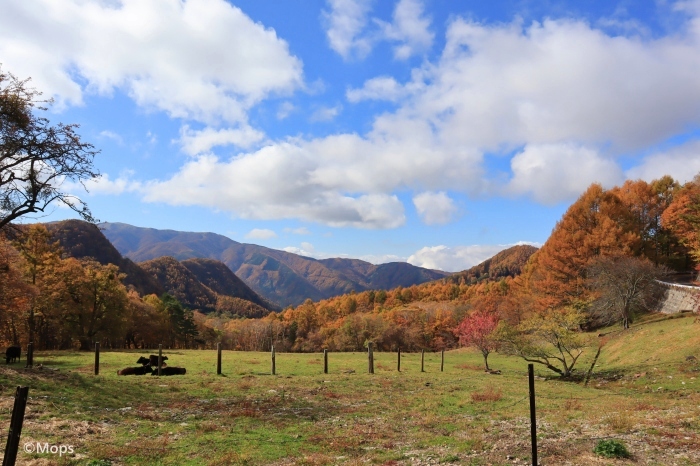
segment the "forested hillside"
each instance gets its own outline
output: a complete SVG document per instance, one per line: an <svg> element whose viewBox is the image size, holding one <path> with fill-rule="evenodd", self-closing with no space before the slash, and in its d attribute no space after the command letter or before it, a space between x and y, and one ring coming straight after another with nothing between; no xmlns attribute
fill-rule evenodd
<svg viewBox="0 0 700 466"><path fill-rule="evenodd" d="M626 326L641 313L654 310L658 299L654 280L671 270L696 270L700 261L700 177L682 186L668 176L652 182L629 181L608 191L595 183L571 205L540 250L524 245L505 251L471 269L437 281L389 290L352 293L314 302L311 298L296 307L258 321L235 321L219 327L227 343L244 349L265 348L272 342L279 348L299 351L338 350L362 350L370 340L381 350L457 347L461 335L460 324L469 316L483 316L509 330L510 343L526 345L530 337L559 328L571 343L578 338L571 328L616 323ZM271 340L258 339L261 327L276 336ZM626 290L622 302L615 290ZM561 372L568 375L569 365ZM540 348L535 345L520 350Z"/></svg>
<svg viewBox="0 0 700 466"><path fill-rule="evenodd" d="M319 300L342 294L373 289L389 289L398 286L409 286L445 277L448 273L420 268L406 263L396 263L377 265L354 259L333 259L319 260L252 244L243 244L213 233L199 233L141 228L119 223L100 224L106 236L123 255L139 262L167 256L180 260L195 258L209 258L223 262L256 293L281 307L300 304L306 299Z"/></svg>
<svg viewBox="0 0 700 466"><path fill-rule="evenodd" d="M155 294L159 296L165 291L160 283L129 259L123 257L103 234L96 225L81 220L68 220L45 224L51 235L52 240L58 242L65 255L78 259L84 259L91 258L103 265L112 264L117 265L120 272L125 275L123 281L125 285L132 286L141 295Z"/></svg>
<svg viewBox="0 0 700 466"><path fill-rule="evenodd" d="M700 259L700 177L682 186L667 176L653 182L631 181L609 190L593 184L568 209L544 245L533 254L531 247L517 247L500 253L476 267L452 277L385 290L373 289L313 301L309 296L303 303L279 313L269 312L223 264L207 259L178 260L167 257L143 263L147 274L170 294L147 294L148 279L127 288L128 274L137 279L140 269L114 251L94 227L80 222L61 222L47 227L38 224L11 230L14 235L0 235L0 336L6 343L25 344L32 339L39 348L88 348L97 340L108 346L142 347L163 342L172 347L212 346L220 340L230 347L253 350L268 349L272 343L280 350L315 351L325 348L333 350L362 350L370 340L380 349L442 349L468 343L466 323L488 322L491 329L497 321L504 340L519 351L539 347L545 340L529 341L546 329L560 329L572 343L577 342L576 329L619 322L625 329L640 313L655 309L655 280L671 270L697 270ZM296 256L286 258L287 266L270 254L254 254L240 268L250 272L308 267L304 273L322 283L325 277L337 285L337 276L361 286L381 284L381 280L425 279L429 273L402 265L371 266L359 261L340 259L317 261ZM227 249L229 254L251 252L247 247ZM195 243L198 234L183 234ZM126 237L133 245L142 240ZM570 374L570 365L561 374Z"/></svg>
<svg viewBox="0 0 700 466"><path fill-rule="evenodd" d="M180 262L171 257L162 257L137 264L152 277L170 294L187 308L207 313L215 311L233 316L258 318L268 314L273 309L243 283L222 263L208 259L192 259Z"/></svg>
<svg viewBox="0 0 700 466"><path fill-rule="evenodd" d="M537 251L536 247L528 245L517 245L499 252L491 258L467 270L453 274L445 279L453 283L459 283L474 284L484 280L497 281L508 276L512 278L520 274L525 265L531 256Z"/></svg>
<svg viewBox="0 0 700 466"><path fill-rule="evenodd" d="M192 309L197 309L206 312L211 312L215 310L217 297L213 291L201 283L192 272L178 261L171 257L162 257L154 260L139 263L139 266L158 281L168 292L184 305Z"/></svg>
<svg viewBox="0 0 700 466"><path fill-rule="evenodd" d="M220 296L231 297L246 300L259 306L272 310L279 310L273 305L262 298L251 289L224 264L222 262L211 259L199 258L183 260L181 264L187 268L194 275L198 281Z"/></svg>
<svg viewBox="0 0 700 466"><path fill-rule="evenodd" d="M262 317L270 312L263 300L236 278L225 265L212 261L199 264L199 270L206 275L208 282L217 286L217 293L200 283L194 274L174 259L164 259L161 264L152 264L148 271L121 256L94 224L71 220L44 225L39 224L13 227L0 235L0 338L7 344L23 344L33 341L37 349L90 348L95 341L101 341L107 347L168 345L187 347L206 344L207 339L214 338L211 328L202 326L203 315L198 311L215 312L228 317Z"/></svg>

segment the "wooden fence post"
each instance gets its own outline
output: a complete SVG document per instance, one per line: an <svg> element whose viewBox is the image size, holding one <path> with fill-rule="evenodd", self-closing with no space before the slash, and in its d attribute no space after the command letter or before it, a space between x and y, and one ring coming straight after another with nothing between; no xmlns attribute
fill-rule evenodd
<svg viewBox="0 0 700 466"><path fill-rule="evenodd" d="M440 371L443 372L444 370L444 361L445 351L446 350L442 349L441 354L441 366Z"/></svg>
<svg viewBox="0 0 700 466"><path fill-rule="evenodd" d="M221 375L222 352L221 347L221 342L217 343L217 375Z"/></svg>
<svg viewBox="0 0 700 466"><path fill-rule="evenodd" d="M368 371L370 374L374 374L374 365L373 350L372 346L373 346L372 342L368 342Z"/></svg>
<svg viewBox="0 0 700 466"><path fill-rule="evenodd" d="M276 369L275 350L274 345L272 345L271 350L271 373L272 375L276 375Z"/></svg>
<svg viewBox="0 0 700 466"><path fill-rule="evenodd" d="M28 344L27 351L27 362L26 367L28 368L32 368L33 366L33 342L29 342Z"/></svg>
<svg viewBox="0 0 700 466"><path fill-rule="evenodd" d="M28 395L29 387L23 387L17 386L14 405L11 417L9 433L7 440L2 466L14 466L16 461L20 438Z"/></svg>
<svg viewBox="0 0 700 466"><path fill-rule="evenodd" d="M324 364L324 374L328 374L328 350L326 349L323 350Z"/></svg>
<svg viewBox="0 0 700 466"><path fill-rule="evenodd" d="M397 371L400 372L401 370L401 351L399 346L397 353Z"/></svg>
<svg viewBox="0 0 700 466"><path fill-rule="evenodd" d="M100 343L96 341L95 346L95 354L94 373L95 375L99 375L100 354Z"/></svg>
<svg viewBox="0 0 700 466"><path fill-rule="evenodd" d="M422 348L421 353L421 372L425 372L424 369L424 356L425 352Z"/></svg>
<svg viewBox="0 0 700 466"><path fill-rule="evenodd" d="M535 398L534 371L534 364L530 363L528 366L529 390L530 406L531 428L532 463L533 466L538 466L537 449L537 440L536 436L537 434L536 421Z"/></svg>
<svg viewBox="0 0 700 466"><path fill-rule="evenodd" d="M157 375L160 376L161 376L162 372L162 344L159 344L158 360Z"/></svg>

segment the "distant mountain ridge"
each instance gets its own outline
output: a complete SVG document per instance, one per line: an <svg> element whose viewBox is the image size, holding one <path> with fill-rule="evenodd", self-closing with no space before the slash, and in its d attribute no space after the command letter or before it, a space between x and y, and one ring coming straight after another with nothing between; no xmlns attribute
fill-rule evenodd
<svg viewBox="0 0 700 466"><path fill-rule="evenodd" d="M122 256L97 226L80 220L66 220L45 224L53 239L59 243L66 256L80 259L91 258L102 264L114 264L126 275L123 281L126 285L131 286L141 295L154 294L159 296L166 292L174 296L187 307L205 312L220 311L247 317L262 317L271 311L279 309L259 296L242 281L223 263L210 259L191 259L180 262L170 257L162 257L156 260L138 264Z"/></svg>
<svg viewBox="0 0 700 466"><path fill-rule="evenodd" d="M123 257L107 238L103 234L96 225L79 220L64 220L66 221L53 222L45 224L53 240L58 242L67 256L79 259L91 258L104 265L110 263L118 266L121 272L125 274L124 284L132 286L140 295L155 294L159 296L163 294L165 290L160 284L131 260Z"/></svg>
<svg viewBox="0 0 700 466"><path fill-rule="evenodd" d="M221 261L253 290L266 299L283 307L300 304L307 298L315 301L355 291L359 292L370 289L390 289L399 286L409 286L443 278L449 273L421 268L407 263L393 263L377 265L356 259L344 259L340 258L319 260L261 246L236 242L224 236L213 233L180 232L172 230L160 230L137 227L121 223L103 223L99 227L121 254L137 262L147 261L167 255L181 261L197 258L207 258Z"/></svg>

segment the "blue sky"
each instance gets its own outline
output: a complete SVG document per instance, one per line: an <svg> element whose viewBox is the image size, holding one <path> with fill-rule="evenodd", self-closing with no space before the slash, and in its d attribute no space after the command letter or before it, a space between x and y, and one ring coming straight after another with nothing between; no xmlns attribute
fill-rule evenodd
<svg viewBox="0 0 700 466"><path fill-rule="evenodd" d="M31 77L33 85L55 101L48 115L54 122L79 123L81 136L102 151L95 162L102 175L88 190L67 182L64 187L84 199L99 220L164 229L217 232L233 239L317 257L358 257L372 262L401 261L452 272L470 267L507 246L520 243L542 244L564 211L591 182L610 187L630 179L652 180L668 173L684 183L700 171L700 1L358 0L239 1L211 0L5 0L0 7L0 64L20 78ZM58 207L41 221L72 217L69 210Z"/></svg>

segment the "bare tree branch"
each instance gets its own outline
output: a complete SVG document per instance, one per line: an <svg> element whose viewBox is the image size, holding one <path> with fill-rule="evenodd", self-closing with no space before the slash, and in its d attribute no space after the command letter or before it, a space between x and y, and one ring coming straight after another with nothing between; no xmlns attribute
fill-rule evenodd
<svg viewBox="0 0 700 466"><path fill-rule="evenodd" d="M93 159L98 153L91 144L82 142L76 132L78 125L60 123L54 126L45 118L36 116L35 110L46 110L40 105L52 102L38 100L41 93L28 86L28 80L20 80L10 73L3 72L0 67L0 229L19 217L29 214L43 212L54 202L61 202L76 212L87 221L95 221L86 204L76 197L62 191L62 184L67 181L77 182L84 185L85 181L97 178L99 174L93 166Z"/></svg>

